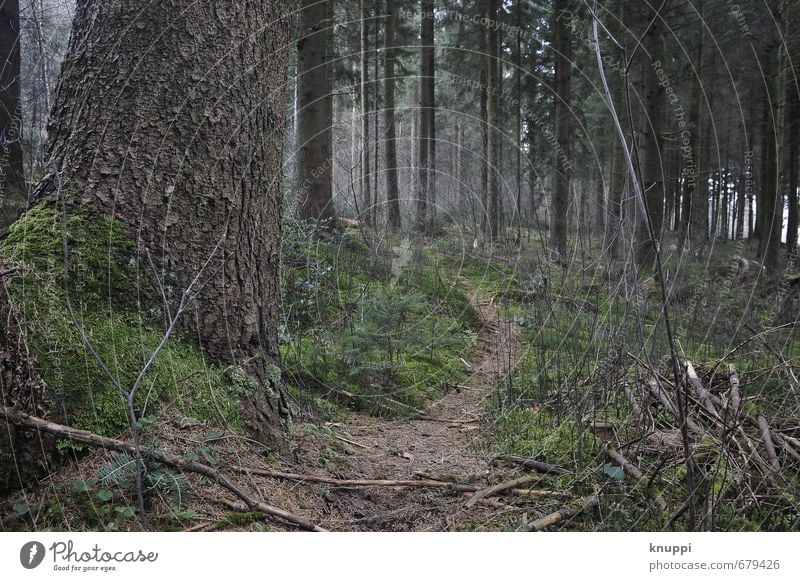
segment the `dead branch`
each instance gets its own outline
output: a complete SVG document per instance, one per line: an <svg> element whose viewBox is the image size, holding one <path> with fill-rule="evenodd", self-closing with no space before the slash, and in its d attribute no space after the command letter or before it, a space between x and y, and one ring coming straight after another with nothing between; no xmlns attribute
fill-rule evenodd
<svg viewBox="0 0 800 581"><path fill-rule="evenodd" d="M780 463L777 456L773 439L770 433L769 425L766 418L761 414L759 414L757 419L762 438L770 464L771 469L776 472L780 471Z"/></svg>
<svg viewBox="0 0 800 581"><path fill-rule="evenodd" d="M648 387L653 394L664 407L673 417L676 421L680 422L679 418L681 417L676 406L672 401L664 390L660 388L659 384L654 380L652 380L647 382ZM704 434L706 431L690 418L686 417L686 423L689 430L697 434Z"/></svg>
<svg viewBox="0 0 800 581"><path fill-rule="evenodd" d="M178 456L146 448L139 450L143 456L178 469L184 470L202 475L217 483L231 492L252 508L296 525L304 530L321 532L325 530L306 518L267 504L255 498L223 474L210 466L197 462L190 461ZM20 428L51 434L58 438L118 452L136 453L135 446L118 440L98 435L88 431L73 428L40 419L6 407L0 407L0 418Z"/></svg>
<svg viewBox="0 0 800 581"><path fill-rule="evenodd" d="M455 483L431 478L410 480L382 479L338 479L329 477L285 472L263 468L252 468L241 466L232 466L233 470L250 475L304 482L317 483L340 487L398 487L421 488L441 488L459 492L476 493L481 489L474 485ZM501 492L518 496L558 496L562 493L552 491L532 490L512 488Z"/></svg>
<svg viewBox="0 0 800 581"><path fill-rule="evenodd" d="M573 506L560 509L539 519L528 525L528 530L533 531L538 531L571 518L586 510L599 506L599 499L597 493L583 498Z"/></svg>
<svg viewBox="0 0 800 581"><path fill-rule="evenodd" d="M501 455L494 459L496 460L501 460L530 468L542 473L550 474L563 475L569 474L568 470L560 466L546 463L523 457L511 455Z"/></svg>
<svg viewBox="0 0 800 581"><path fill-rule="evenodd" d="M466 502L464 506L467 508L471 507L480 500L509 489L513 489L521 485L529 483L538 480L539 477L531 475L525 475L515 479L501 483L481 489L474 493Z"/></svg>
<svg viewBox="0 0 800 581"><path fill-rule="evenodd" d="M734 365L730 364L728 367L729 372L730 394L729 403L732 420L735 423L741 407L741 397L739 376Z"/></svg>
<svg viewBox="0 0 800 581"><path fill-rule="evenodd" d="M689 383L698 397L702 406L714 417L720 417L711 399L711 394L703 385L691 361L687 360L685 362L686 371Z"/></svg>
<svg viewBox="0 0 800 581"><path fill-rule="evenodd" d="M639 469L617 450L610 448L606 448L606 452L609 457L616 462L628 472L634 480L641 480L645 478L644 474ZM666 511L667 507L666 502L661 494L659 493L654 496L653 501L661 511Z"/></svg>

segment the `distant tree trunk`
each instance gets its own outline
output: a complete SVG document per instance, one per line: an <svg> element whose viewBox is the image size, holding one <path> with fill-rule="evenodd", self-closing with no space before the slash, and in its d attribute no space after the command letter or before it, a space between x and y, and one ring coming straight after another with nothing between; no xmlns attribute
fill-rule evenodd
<svg viewBox="0 0 800 581"><path fill-rule="evenodd" d="M378 197L378 183L380 152L380 140L378 136L380 131L380 121L379 100L380 96L379 85L380 74L379 67L379 62L380 30L378 14L380 13L382 4L381 0L374 0L373 8L374 12L373 25L374 23L374 57L373 61L374 69L374 87L372 95L372 105L373 123L374 127L373 134L374 138L372 143L373 151L373 156L374 176L371 182L372 188L370 220L371 227L375 227L377 222L379 210Z"/></svg>
<svg viewBox="0 0 800 581"><path fill-rule="evenodd" d="M387 214L389 227L399 228L401 224L398 181L395 122L395 90L394 69L395 59L394 38L396 25L395 0L386 0L385 10L387 19L385 31L384 70L384 122L386 161L386 176Z"/></svg>
<svg viewBox="0 0 800 581"><path fill-rule="evenodd" d="M361 105L360 109L361 119L361 158L360 189L362 204L361 212L364 220L368 223L371 210L371 181L369 127L369 68L368 64L369 38L368 24L369 20L369 11L367 5L367 0L361 0L360 40L360 91Z"/></svg>
<svg viewBox="0 0 800 581"><path fill-rule="evenodd" d="M643 183L649 223L655 241L651 237L644 219L638 220L637 235L637 261L641 268L650 268L654 265L656 249L655 245L661 236L663 225L664 185L663 138L663 112L666 93L660 81L657 68L663 66L664 46L663 34L664 28L663 20L665 11L670 10L666 1L658 14L659 4L654 4L646 12L648 22L652 20L652 25L643 40L643 53L650 57L642 59L644 90L644 118L642 126L643 140Z"/></svg>
<svg viewBox="0 0 800 581"><path fill-rule="evenodd" d="M430 201L432 184L431 179L433 159L432 155L434 91L433 13L434 9L433 0L421 0L421 28L420 73L420 111L418 158L418 178L417 221L419 227L424 229L428 226L429 212L428 208Z"/></svg>
<svg viewBox="0 0 800 581"><path fill-rule="evenodd" d="M787 184L788 217L787 230L787 251L790 255L798 250L798 209L798 186L800 186L798 174L798 156L800 152L800 90L796 76L800 68L796 61L800 47L800 38L794 30L791 35L786 38L787 48L792 59L787 59L785 75L787 130L788 153ZM784 17L786 22L795 22L800 14L797 3L785 3L784 9L786 10Z"/></svg>
<svg viewBox="0 0 800 581"><path fill-rule="evenodd" d="M771 54L766 55L769 60L768 68L773 74L765 77L766 89L766 107L771 108L767 126L766 177L765 181L763 222L761 244L763 262L768 271L775 273L780 267L780 249L783 219L784 202L781 186L782 165L783 159L785 81L787 72L785 52L781 43L778 48L777 64ZM787 2L784 0L781 5L782 19L782 29L784 38L788 27L786 19Z"/></svg>
<svg viewBox="0 0 800 581"><path fill-rule="evenodd" d="M312 0L302 0L299 15L297 53L298 113L296 119L299 144L297 154L299 194L299 215L301 219L316 221L331 220L334 215L332 199L332 169L331 165L332 147L332 78L330 72L331 61L329 57L331 26L328 1Z"/></svg>
<svg viewBox="0 0 800 581"><path fill-rule="evenodd" d="M20 46L19 35L20 27L19 4L18 0L0 0L0 192L4 193L24 189L24 173L23 152L21 139L22 125L22 117L20 83Z"/></svg>
<svg viewBox="0 0 800 581"><path fill-rule="evenodd" d="M49 126L51 170L36 187L35 198L59 207L56 171L62 172L66 206L101 216L112 216L123 223L143 254L148 250L159 270L169 277L166 297L173 305L221 240L223 245L210 262L208 280L184 324L188 339L194 339L210 357L243 368L278 390L269 366L278 362L277 311L284 117L290 2L244 0L222 6L212 0L174 0L162 3L145 0L78 0L68 54L62 69ZM281 445L281 416L287 408L266 389L243 398L244 419L258 439Z"/></svg>
<svg viewBox="0 0 800 581"><path fill-rule="evenodd" d="M562 260L566 259L567 245L567 212L569 200L571 166L569 161L571 141L571 115L570 111L571 69L572 60L571 37L567 21L562 15L571 8L569 0L555 0L554 28L555 32L555 111L554 115L556 144L555 159L555 186L553 190L550 218L550 245Z"/></svg>
<svg viewBox="0 0 800 581"><path fill-rule="evenodd" d="M485 235L488 230L488 214L489 203L488 199L489 179L489 154L488 145L489 125L487 103L487 93L485 89L487 81L488 59L486 48L486 32L485 27L480 27L480 46L479 55L481 64L480 69L480 109L481 131L481 156L480 193L481 221L480 225L481 233ZM488 7L488 0L484 0L481 4L483 17L487 17Z"/></svg>
<svg viewBox="0 0 800 581"><path fill-rule="evenodd" d="M497 92L498 80L497 76L498 42L496 29L490 26L488 30L487 77L487 113L488 131L487 135L488 167L488 207L487 234L488 238L494 240L499 236L499 182L498 171ZM488 0L488 17L493 23L497 21L498 0Z"/></svg>
<svg viewBox="0 0 800 581"><path fill-rule="evenodd" d="M703 17L703 1L696 7L700 14L698 21L698 43L696 56L697 78L693 88L693 102L690 115L691 119L691 126L694 132L691 153L692 164L687 175L687 219L691 236L689 242L692 251L699 254L704 246L708 229L708 203L707 178L704 171L705 158L703 125L704 121L703 109L705 104L703 97L703 85L705 69L704 64L704 39L706 22Z"/></svg>
<svg viewBox="0 0 800 581"><path fill-rule="evenodd" d="M516 60L515 64L516 98L517 102L515 106L516 120L515 126L516 162L516 208L517 244L521 244L522 238L522 171L521 164L522 142L521 138L522 124L521 113L522 115L522 15L523 7L522 0L516 0L515 5L517 33L516 36Z"/></svg>

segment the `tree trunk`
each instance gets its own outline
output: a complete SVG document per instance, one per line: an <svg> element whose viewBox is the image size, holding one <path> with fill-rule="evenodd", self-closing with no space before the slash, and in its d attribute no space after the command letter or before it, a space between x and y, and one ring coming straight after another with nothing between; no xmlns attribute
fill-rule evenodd
<svg viewBox="0 0 800 581"><path fill-rule="evenodd" d="M24 169L21 137L22 129L22 117L20 83L20 44L19 39L20 21L18 0L3 0L0 4L0 189L4 202L8 192L24 190ZM15 215L6 220L4 216L0 218L5 222L13 221Z"/></svg>
<svg viewBox="0 0 800 581"><path fill-rule="evenodd" d="M279 427L285 408L266 383L277 390L271 366L278 362L277 311L280 226L280 180L282 164L289 2L275 0L260 2L249 0L221 5L211 0L174 0L155 4L144 0L78 0L68 55L63 64L50 122L50 171L38 185L34 198L58 205L58 182L55 172L62 171L66 207L118 219L137 242L143 264L148 251L166 284L167 299L173 307L209 256L208 278L184 327L188 339L194 339L211 358L242 367L262 381L263 390L244 397L244 418L258 439L282 445Z"/></svg>
<svg viewBox="0 0 800 581"><path fill-rule="evenodd" d="M420 83L419 92L420 96L419 121L418 166L417 223L419 228L425 229L428 222L428 209L430 182L431 125L433 102L433 0L421 0L421 16Z"/></svg>
<svg viewBox="0 0 800 581"><path fill-rule="evenodd" d="M299 15L297 51L298 112L297 116L298 148L297 154L299 197L299 215L302 220L329 221L333 218L331 150L332 146L332 78L330 74L331 60L329 56L331 28L332 24L329 19L329 2L316 0L302 0Z"/></svg>
<svg viewBox="0 0 800 581"><path fill-rule="evenodd" d="M481 233L485 235L488 230L488 212L489 156L488 143L489 125L487 105L487 93L485 89L487 80L488 62L486 47L486 32L485 27L480 27L480 48L479 52L480 62L480 113L481 135L481 152L480 197L481 219L480 227ZM488 5L488 0L484 0L481 4L482 9L481 13L483 17L487 17Z"/></svg>
<svg viewBox="0 0 800 581"><path fill-rule="evenodd" d="M360 69L361 81L360 85L361 107L361 160L360 189L362 204L361 211L364 221L368 223L371 210L371 183L369 131L369 105L368 92L369 72L368 61L369 39L368 29L369 13L366 0L361 0L360 34L361 38L360 49Z"/></svg>
<svg viewBox="0 0 800 581"><path fill-rule="evenodd" d="M569 197L571 166L569 161L571 141L571 114L570 109L571 71L572 58L571 38L567 20L562 15L571 8L569 0L555 0L554 26L555 30L555 127L556 149L554 153L556 173L551 205L550 222L550 245L562 260L566 259L567 243L567 213Z"/></svg>
<svg viewBox="0 0 800 581"><path fill-rule="evenodd" d="M643 41L643 53L650 56L643 59L644 103L644 118L642 126L643 138L643 183L649 223L649 229L644 219L638 220L637 237L637 262L641 268L653 268L656 250L655 245L660 238L663 225L664 186L663 167L663 112L666 93L660 81L658 71L663 66L664 46L663 32L664 28L664 12L669 9L668 3L664 2L660 13L656 12L659 6L655 4L646 11L646 21L653 23Z"/></svg>
<svg viewBox="0 0 800 581"><path fill-rule="evenodd" d="M387 19L385 31L384 70L384 122L386 161L386 177L387 213L389 226L393 228L399 228L401 224L399 197L395 124L395 92L394 69L395 59L394 38L396 25L395 6L395 0L386 0L385 10Z"/></svg>
<svg viewBox="0 0 800 581"><path fill-rule="evenodd" d="M486 61L488 71L487 76L487 149L489 157L488 162L488 206L487 235L489 239L494 240L499 236L499 185L498 166L497 95L498 76L497 72L498 48L497 30L491 25L488 30L488 57ZM497 21L498 0L488 0L488 17L493 23Z"/></svg>

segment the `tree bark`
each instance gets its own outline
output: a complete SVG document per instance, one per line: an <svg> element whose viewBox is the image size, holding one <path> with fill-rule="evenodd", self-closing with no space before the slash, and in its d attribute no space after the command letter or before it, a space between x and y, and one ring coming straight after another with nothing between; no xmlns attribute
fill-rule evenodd
<svg viewBox="0 0 800 581"><path fill-rule="evenodd" d="M399 199L395 120L395 86L394 73L395 55L394 40L396 25L395 0L386 0L385 10L387 19L385 31L384 100L384 121L386 160L386 175L387 215L389 227L400 228L401 222Z"/></svg>
<svg viewBox="0 0 800 581"><path fill-rule="evenodd" d="M297 153L299 196L299 215L302 220L329 221L334 217L332 198L332 169L331 165L332 143L332 78L330 74L331 59L329 54L332 23L329 18L329 1L302 0L299 15L297 51L298 112L297 117L299 143Z"/></svg>
<svg viewBox="0 0 800 581"><path fill-rule="evenodd" d="M0 4L0 191L5 199L7 192L24 189L24 175L23 152L21 139L22 123L20 72L20 20L18 0L3 0Z"/></svg>
<svg viewBox="0 0 800 581"><path fill-rule="evenodd" d="M66 208L118 219L137 243L142 259L148 251L166 283L167 300L174 307L202 264L211 256L208 272L213 273L195 300L186 335L214 359L240 366L263 381L264 389L243 400L246 421L258 439L282 445L279 427L285 410L270 366L278 362L277 311L280 223L280 181L282 162L289 3L282 0L236 2L222 6L211 0L175 0L153 3L142 0L78 0L67 57L64 61L49 126L50 171L37 186L35 198L60 207L57 171L63 176Z"/></svg>

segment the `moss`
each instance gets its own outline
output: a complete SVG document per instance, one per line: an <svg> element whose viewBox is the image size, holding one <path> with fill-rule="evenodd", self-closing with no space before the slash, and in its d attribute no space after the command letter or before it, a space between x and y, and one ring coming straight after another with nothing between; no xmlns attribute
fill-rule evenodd
<svg viewBox="0 0 800 581"><path fill-rule="evenodd" d="M115 435L127 429L128 423L124 399L85 345L69 313L65 298L62 218L57 211L39 204L10 227L9 234L0 247L0 252L19 265L22 275L11 284L12 299L19 305L25 321L29 346L37 356L38 368L49 388L58 414L73 426L105 435ZM156 292L139 267L135 244L127 238L122 224L116 220L73 212L66 223L69 253L68 288L75 315L86 337L109 370L125 390L130 389L143 366L162 339L161 312ZM207 360L199 350L176 338L165 346L141 384L136 400L139 417L152 416L161 410L216 422L224 421L237 425L239 414L236 385L226 379L223 367Z"/></svg>

